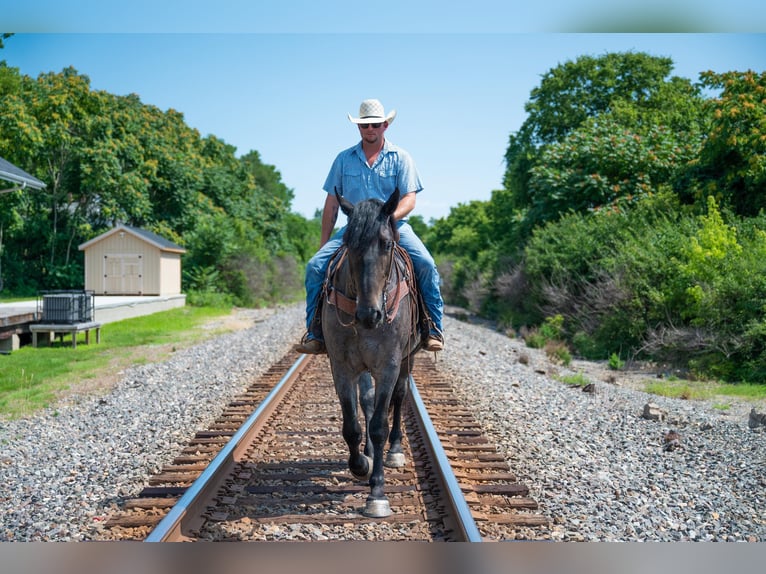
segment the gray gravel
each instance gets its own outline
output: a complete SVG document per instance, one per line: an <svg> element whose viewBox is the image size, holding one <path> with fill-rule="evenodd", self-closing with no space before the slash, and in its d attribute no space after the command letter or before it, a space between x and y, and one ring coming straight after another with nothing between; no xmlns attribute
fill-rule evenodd
<svg viewBox="0 0 766 574"><path fill-rule="evenodd" d="M748 427L750 405L742 403L723 411L708 403L662 399L617 384L594 380L596 391L588 394L556 380L543 355L491 329L446 318L447 350L439 355L439 366L451 374L459 392L506 455L512 468L541 505L541 512L556 519L549 529L536 529L519 535L556 540L653 541L703 540L726 541L766 541L766 432ZM99 526L121 499L141 491L148 477L173 459L196 430L213 420L229 400L286 353L303 331L303 307L298 305L285 308L245 312L252 326L175 353L165 362L128 368L108 392L70 396L65 402L24 420L0 422L0 541L70 541L98 539ZM668 415L663 421L641 418L645 403L652 401ZM679 433L678 443L664 442L670 430Z"/></svg>
<svg viewBox="0 0 766 574"><path fill-rule="evenodd" d="M120 499L138 493L146 484L146 479L173 459L195 432L215 419L229 400L283 356L301 335L302 311L296 306L283 309L243 311L243 318L254 323L250 328L209 339L204 343L177 352L167 361L133 367L122 373L119 382L107 393L70 396L65 402L30 418L0 422L0 541L68 541L97 539L99 527Z"/></svg>
<svg viewBox="0 0 766 574"><path fill-rule="evenodd" d="M447 351L443 353L442 366L453 374L460 396L470 403L477 417L506 454L513 470L528 487L546 515L555 519L545 539L575 541L766 541L766 435L762 426L751 429L748 423L751 404L735 403L725 410L713 403L664 398L628 388L614 382L594 380L595 393L561 382L577 372L549 365L542 352L526 348L523 343L483 327L449 321ZM661 421L642 417L646 403L654 403L667 416ZM675 432L680 438L666 443L668 433Z"/></svg>

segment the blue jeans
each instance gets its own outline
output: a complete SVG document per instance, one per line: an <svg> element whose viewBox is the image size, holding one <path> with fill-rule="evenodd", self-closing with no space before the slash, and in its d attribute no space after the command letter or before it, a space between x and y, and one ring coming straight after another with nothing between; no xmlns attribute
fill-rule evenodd
<svg viewBox="0 0 766 574"><path fill-rule="evenodd" d="M400 236L399 243L409 254L412 260L418 284L425 305L430 318L438 332L442 333L443 302L440 292L440 278L434 259L409 224L400 220L397 224ZM307 329L311 338L311 322L316 310L318 300L330 258L341 245L345 227L334 234L330 239L309 261L306 268L305 285L307 295L306 316Z"/></svg>

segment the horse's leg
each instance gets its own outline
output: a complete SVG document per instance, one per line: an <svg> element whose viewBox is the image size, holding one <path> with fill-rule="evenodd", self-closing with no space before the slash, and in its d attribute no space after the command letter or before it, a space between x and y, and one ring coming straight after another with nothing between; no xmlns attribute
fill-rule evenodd
<svg viewBox="0 0 766 574"><path fill-rule="evenodd" d="M360 453L359 447L362 439L362 430L357 417L357 379L336 375L335 380L335 389L340 401L343 420L342 433L349 450L348 466L353 476L360 480L368 480L372 471L372 466L368 457Z"/></svg>
<svg viewBox="0 0 766 574"><path fill-rule="evenodd" d="M408 392L409 386L409 370L403 367L400 373L392 396L393 414L392 423L389 438L389 449L384 463L386 467L395 468L402 468L405 464L405 456L401 445L402 433L401 413L404 400Z"/></svg>
<svg viewBox="0 0 766 574"><path fill-rule="evenodd" d="M392 393L397 381L396 372L392 373L388 372L380 373L375 382L375 406L373 415L369 425L369 434L373 444L373 467L369 482L370 488L370 493L367 499L364 514L369 517L382 518L392 514L389 502L385 495L384 486L383 452L389 433L389 427L388 416Z"/></svg>
<svg viewBox="0 0 766 574"><path fill-rule="evenodd" d="M373 456L373 446L369 431L370 425L374 410L375 396L375 391L370 372L366 371L360 377L359 382L360 404L364 415L365 423L366 442L365 443L364 454L371 459Z"/></svg>

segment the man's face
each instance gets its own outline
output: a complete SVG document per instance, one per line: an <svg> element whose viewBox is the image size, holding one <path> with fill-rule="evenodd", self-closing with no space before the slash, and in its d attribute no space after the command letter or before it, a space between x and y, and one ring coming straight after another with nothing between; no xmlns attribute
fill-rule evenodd
<svg viewBox="0 0 766 574"><path fill-rule="evenodd" d="M376 143L383 135L388 125L386 121L379 123L365 123L357 124L362 138L368 143Z"/></svg>

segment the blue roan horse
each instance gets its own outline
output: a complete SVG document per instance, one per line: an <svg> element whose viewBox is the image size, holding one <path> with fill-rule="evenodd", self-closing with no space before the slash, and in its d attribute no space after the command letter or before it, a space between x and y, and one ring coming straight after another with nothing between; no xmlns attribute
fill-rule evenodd
<svg viewBox="0 0 766 574"><path fill-rule="evenodd" d="M392 513L384 491L384 466L401 467L405 463L401 445L401 408L408 390L412 359L421 342L418 332L418 309L414 275L409 257L397 243L396 223L392 216L399 200L397 189L387 201L367 200L354 205L339 196L340 207L348 219L343 244L331 262L328 271L326 299L322 312L323 331L336 391L339 398L343 417L343 436L349 448L349 469L356 479L369 480L370 491L363 514L372 517L386 517ZM357 415L357 404L361 405L366 425L364 437ZM384 462L383 449L389 438L389 451ZM389 411L393 411L391 430L389 435ZM365 438L364 454L360 453L360 442Z"/></svg>

